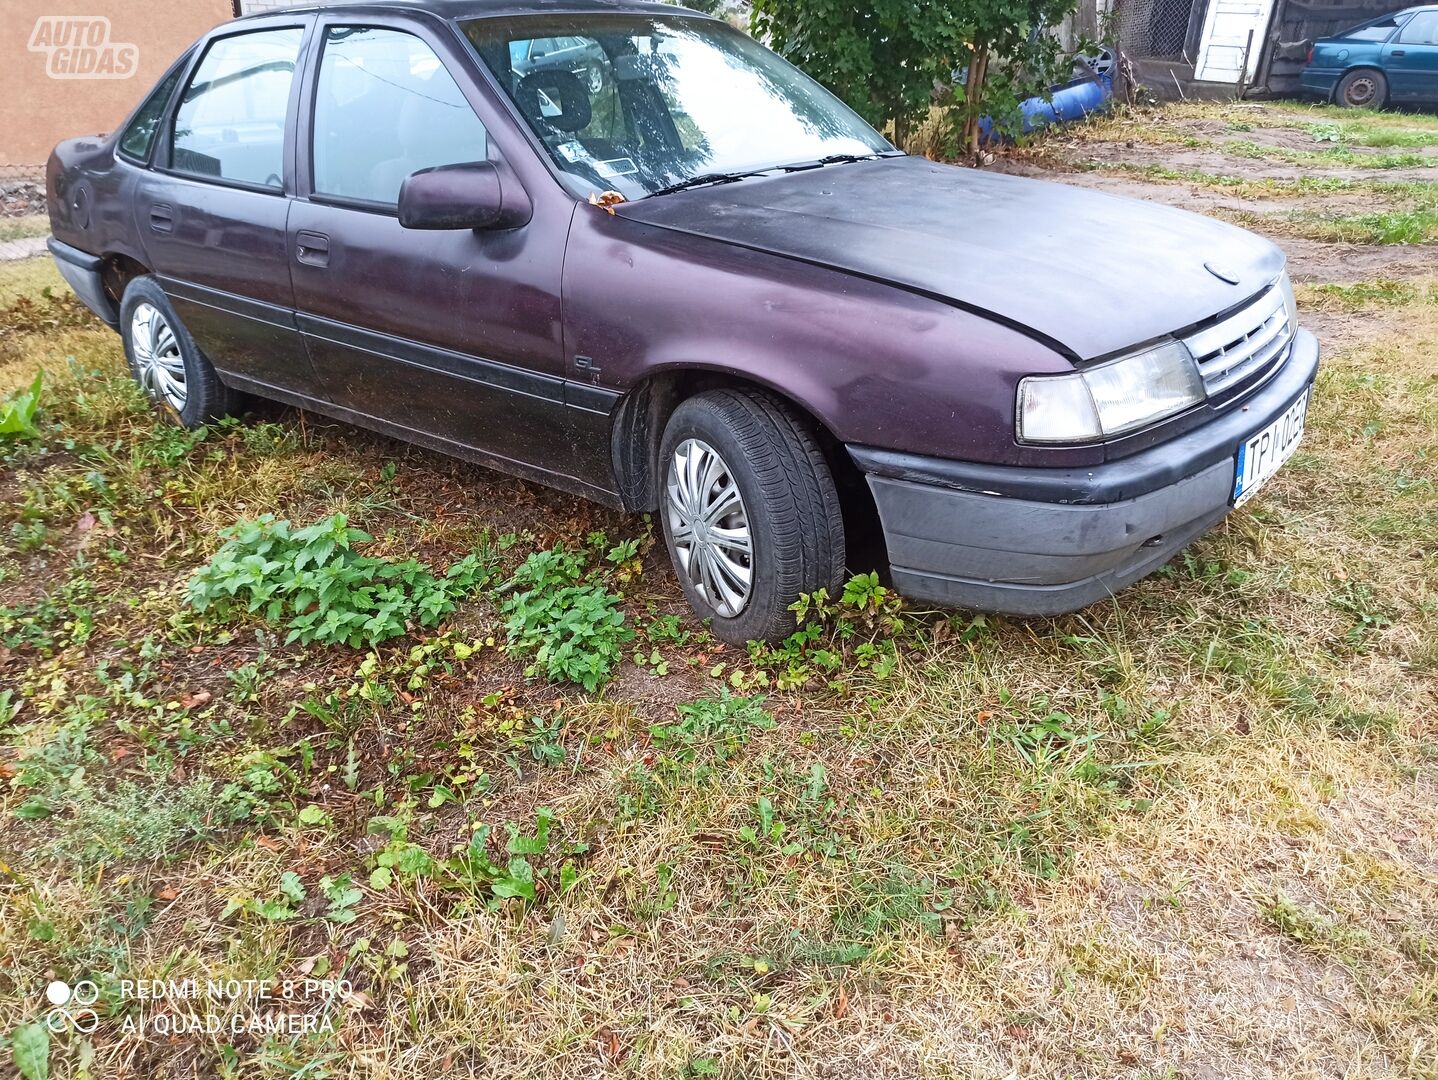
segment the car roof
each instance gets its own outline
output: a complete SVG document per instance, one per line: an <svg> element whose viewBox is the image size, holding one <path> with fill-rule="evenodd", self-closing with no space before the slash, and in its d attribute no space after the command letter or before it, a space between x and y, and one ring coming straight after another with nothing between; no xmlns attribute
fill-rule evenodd
<svg viewBox="0 0 1438 1080"><path fill-rule="evenodd" d="M1379 15L1374 15L1362 21L1333 32L1318 39L1322 41L1345 41L1347 34L1384 19L1398 19L1418 13L1438 10L1438 5L1417 5Z"/></svg>
<svg viewBox="0 0 1438 1080"><path fill-rule="evenodd" d="M446 19L461 19L502 16L613 13L685 15L707 17L698 12L655 0L401 0L400 0L340 0L332 3L297 3L256 13L244 18L259 18L276 14L319 11L326 12L368 11L409 12L427 12Z"/></svg>

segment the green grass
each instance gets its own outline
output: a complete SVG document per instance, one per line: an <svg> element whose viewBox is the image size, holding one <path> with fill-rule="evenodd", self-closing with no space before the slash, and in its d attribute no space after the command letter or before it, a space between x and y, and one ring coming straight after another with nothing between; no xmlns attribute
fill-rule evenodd
<svg viewBox="0 0 1438 1080"><path fill-rule="evenodd" d="M1354 144L1381 148L1396 147L1422 147L1438 145L1438 130L1406 130L1360 124L1342 125L1343 141Z"/></svg>
<svg viewBox="0 0 1438 1080"><path fill-rule="evenodd" d="M1300 225L1303 235L1320 240L1374 245L1423 244L1438 240L1438 209L1382 212L1334 217L1328 217L1316 212L1300 212L1292 219Z"/></svg>
<svg viewBox="0 0 1438 1080"><path fill-rule="evenodd" d="M0 217L0 242L19 239L45 237L50 233L49 218L45 215L28 215L17 217Z"/></svg>
<svg viewBox="0 0 1438 1080"><path fill-rule="evenodd" d="M1161 182L1182 183L1253 199L1291 199L1332 194L1359 194L1385 200L1409 200L1421 204L1438 203L1438 194L1433 183L1426 181L1359 179L1320 175L1302 175L1289 178L1248 176L1239 172L1223 173L1206 170L1124 162L1093 161L1084 163L1087 169Z"/></svg>
<svg viewBox="0 0 1438 1080"><path fill-rule="evenodd" d="M47 255L24 260L0 264L0 305L9 306L24 296L37 300L46 287L56 291L69 291L52 258Z"/></svg>
<svg viewBox="0 0 1438 1080"><path fill-rule="evenodd" d="M1169 146L1229 154L1238 162L1253 161L1317 169L1331 168L1372 170L1425 169L1438 165L1438 154L1421 152L1438 144L1438 124L1420 114L1366 113L1320 106L1306 107L1283 103L1266 103L1262 108L1231 103L1188 102L1136 110L1123 108L1064 129L1086 142L1105 143L1121 139L1153 146ZM1274 145L1245 136L1259 129L1284 134L1299 131L1311 136L1311 148ZM1215 137L1211 125L1221 122L1224 134Z"/></svg>
<svg viewBox="0 0 1438 1080"><path fill-rule="evenodd" d="M1371 308L1397 308L1438 304L1438 283L1417 281L1381 280L1348 285L1328 284L1298 286L1298 292L1301 302L1307 307L1348 312L1356 312Z"/></svg>
<svg viewBox="0 0 1438 1080"><path fill-rule="evenodd" d="M1375 154L1361 153L1341 145L1319 150L1297 150L1285 147L1268 146L1248 140L1225 140L1214 145L1238 157L1259 160L1271 160L1301 166L1336 167L1381 170L1424 168L1438 167L1438 156L1413 153L1389 153Z"/></svg>
<svg viewBox="0 0 1438 1080"><path fill-rule="evenodd" d="M1359 195L1390 208L1358 214L1335 214L1330 208L1294 209L1276 217L1253 211L1220 210L1216 211L1260 231L1277 229L1320 241L1384 245L1429 243L1438 238L1438 184L1416 181L1386 181L1323 176L1303 176L1292 178L1251 177L1195 169L1117 162L1089 162L1088 169L1160 182L1181 183L1246 199L1271 203L1333 195Z"/></svg>

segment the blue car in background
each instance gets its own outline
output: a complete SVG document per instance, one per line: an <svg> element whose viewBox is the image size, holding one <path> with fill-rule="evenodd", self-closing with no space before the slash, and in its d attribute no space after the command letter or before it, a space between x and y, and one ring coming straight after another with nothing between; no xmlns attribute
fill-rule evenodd
<svg viewBox="0 0 1438 1080"><path fill-rule="evenodd" d="M1316 40L1301 78L1302 91L1342 106L1378 108L1386 104L1417 103L1438 104L1438 5L1411 8L1372 20L1337 35Z"/></svg>

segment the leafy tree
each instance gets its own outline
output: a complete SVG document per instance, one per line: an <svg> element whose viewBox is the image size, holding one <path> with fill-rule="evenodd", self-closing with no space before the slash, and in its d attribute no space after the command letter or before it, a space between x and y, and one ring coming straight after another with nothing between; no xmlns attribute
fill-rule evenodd
<svg viewBox="0 0 1438 1080"><path fill-rule="evenodd" d="M1056 37L1044 32L1075 10L1077 0L959 0L968 33L969 51L962 109L961 147L969 154L977 152L979 144L978 120L987 112L1002 124L1017 119L1019 101L1043 92L1058 79L1061 68L1066 68Z"/></svg>
<svg viewBox="0 0 1438 1080"><path fill-rule="evenodd" d="M873 125L882 129L892 123L896 142L902 144L914 124L926 114L937 85L948 85L966 47L958 5L914 0L878 0L862 5L848 5L832 0L754 0L751 25L755 35L830 88Z"/></svg>
<svg viewBox="0 0 1438 1080"><path fill-rule="evenodd" d="M752 28L755 34L832 89L878 128L892 125L895 142L901 144L935 101L952 100L955 73L965 72L960 109L964 150L978 149L978 118L987 112L1003 121L1013 117L1019 100L1042 90L1052 80L1060 55L1055 40L1040 29L1056 24L1076 6L1073 0L879 0L863 6L847 6L831 0L753 0Z"/></svg>

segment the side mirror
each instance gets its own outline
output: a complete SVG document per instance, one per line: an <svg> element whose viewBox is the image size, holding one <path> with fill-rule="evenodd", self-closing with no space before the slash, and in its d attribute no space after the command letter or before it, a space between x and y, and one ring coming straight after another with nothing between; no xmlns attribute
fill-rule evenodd
<svg viewBox="0 0 1438 1080"><path fill-rule="evenodd" d="M409 175L403 182L398 199L398 214L401 227L418 230L496 230L517 228L527 223L533 213L530 200L515 178L491 161L427 168Z"/></svg>

